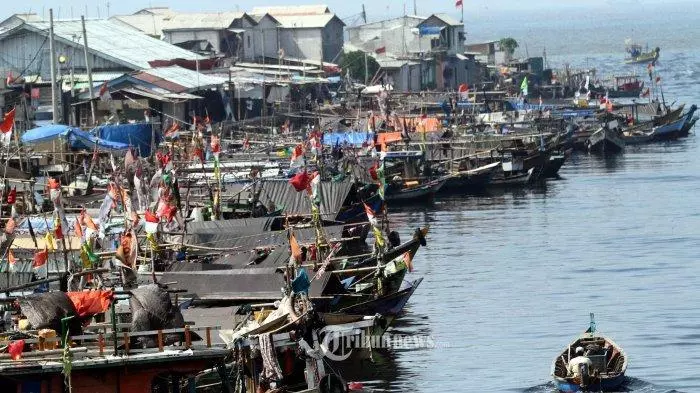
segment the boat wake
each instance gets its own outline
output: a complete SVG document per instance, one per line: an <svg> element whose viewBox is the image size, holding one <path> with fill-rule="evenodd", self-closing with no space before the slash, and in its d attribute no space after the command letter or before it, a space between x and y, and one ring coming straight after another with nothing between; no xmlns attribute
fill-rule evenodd
<svg viewBox="0 0 700 393"><path fill-rule="evenodd" d="M684 393L680 390L670 389L647 382L637 378L627 377L626 381L623 386L618 392L632 392L655 393ZM522 391L524 393L548 393L557 392L555 384L552 382L548 382L548 383L528 388Z"/></svg>

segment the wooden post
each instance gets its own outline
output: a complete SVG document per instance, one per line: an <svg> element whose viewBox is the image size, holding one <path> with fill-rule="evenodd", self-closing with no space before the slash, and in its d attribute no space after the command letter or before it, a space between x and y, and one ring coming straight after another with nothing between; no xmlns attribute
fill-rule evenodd
<svg viewBox="0 0 700 393"><path fill-rule="evenodd" d="M191 346L191 334L189 325L185 325L185 329L184 333L185 337L185 347L189 349Z"/></svg>
<svg viewBox="0 0 700 393"><path fill-rule="evenodd" d="M211 329L210 327L206 327L206 331L205 329L206 335L206 344L209 349L211 346Z"/></svg>
<svg viewBox="0 0 700 393"><path fill-rule="evenodd" d="M158 348L159 352L163 352L164 348L163 337L163 332L159 328L157 336Z"/></svg>
<svg viewBox="0 0 700 393"><path fill-rule="evenodd" d="M124 344L125 354L127 354L129 353L130 345L130 341L129 337L128 332L124 332L123 334Z"/></svg>
<svg viewBox="0 0 700 393"><path fill-rule="evenodd" d="M103 356L104 354L104 349L105 345L103 333L99 331L98 336L98 340L99 352L100 356Z"/></svg>

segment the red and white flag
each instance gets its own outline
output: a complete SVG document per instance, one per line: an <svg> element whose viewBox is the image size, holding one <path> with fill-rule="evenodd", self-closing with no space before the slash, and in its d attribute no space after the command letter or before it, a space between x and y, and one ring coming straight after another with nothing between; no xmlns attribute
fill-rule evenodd
<svg viewBox="0 0 700 393"><path fill-rule="evenodd" d="M38 278L43 278L47 277L48 270L47 269L48 255L48 251L45 245L44 250L34 254L33 263L33 268L35 271Z"/></svg>
<svg viewBox="0 0 700 393"><path fill-rule="evenodd" d="M378 226L378 221L375 215L375 213L370 206L365 203L363 203L365 210L366 214L371 225L375 227Z"/></svg>
<svg viewBox="0 0 700 393"><path fill-rule="evenodd" d="M0 123L0 130L2 133L0 136L5 144L9 143L12 133L14 126L16 108L13 109L6 113L4 116L2 123Z"/></svg>
<svg viewBox="0 0 700 393"><path fill-rule="evenodd" d="M463 6L463 0L456 0L455 4L456 8L462 8Z"/></svg>
<svg viewBox="0 0 700 393"><path fill-rule="evenodd" d="M100 88L99 92L99 96L102 101L108 101L112 99L109 89L107 81L106 80Z"/></svg>

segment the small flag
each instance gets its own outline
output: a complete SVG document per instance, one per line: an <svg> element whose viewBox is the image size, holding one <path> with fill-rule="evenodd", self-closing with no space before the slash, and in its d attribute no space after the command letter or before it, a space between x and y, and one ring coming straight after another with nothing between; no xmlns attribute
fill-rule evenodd
<svg viewBox="0 0 700 393"><path fill-rule="evenodd" d="M38 278L43 278L47 276L48 268L47 270L48 255L48 251L45 245L44 250L36 253L33 259L33 264L32 266L36 273Z"/></svg>
<svg viewBox="0 0 700 393"><path fill-rule="evenodd" d="M378 226L379 224L374 212L370 206L365 203L363 203L366 214L368 218L368 220L372 226Z"/></svg>
<svg viewBox="0 0 700 393"><path fill-rule="evenodd" d="M464 84L460 84L458 90L460 99L463 100L468 100L469 88L468 84L462 83Z"/></svg>
<svg viewBox="0 0 700 393"><path fill-rule="evenodd" d="M375 50L375 54L385 54L386 52L386 46L383 46L376 49Z"/></svg>
<svg viewBox="0 0 700 393"><path fill-rule="evenodd" d="M16 263L16 259L12 250L10 249L8 249L8 256L9 268L11 272L15 270Z"/></svg>
<svg viewBox="0 0 700 393"><path fill-rule="evenodd" d="M403 255L403 259L407 267L409 272L412 272L413 270L412 257L410 252L408 251Z"/></svg>
<svg viewBox="0 0 700 393"><path fill-rule="evenodd" d="M159 219L157 218L155 214L148 210L146 210L145 215L145 223L144 228L146 232L150 234L154 234L158 232Z"/></svg>
<svg viewBox="0 0 700 393"><path fill-rule="evenodd" d="M14 127L14 123L16 108L14 108L5 114L2 123L0 123L0 130L3 134L1 136L5 143L9 143L11 134Z"/></svg>
<svg viewBox="0 0 700 393"><path fill-rule="evenodd" d="M289 240L290 244L291 254L293 258L296 262L301 262L302 254L301 249L299 245L293 232L291 232Z"/></svg>
<svg viewBox="0 0 700 393"><path fill-rule="evenodd" d="M526 96L528 95L528 81L527 77L525 77L522 82L520 88L521 90L523 95Z"/></svg>
<svg viewBox="0 0 700 393"><path fill-rule="evenodd" d="M108 83L106 80L100 88L99 92L99 96L102 101L108 101L112 99L111 95L109 91Z"/></svg>
<svg viewBox="0 0 700 393"><path fill-rule="evenodd" d="M81 239L83 238L83 233L81 225L79 221L81 220L76 220L75 224L74 225L74 230L75 236Z"/></svg>
<svg viewBox="0 0 700 393"><path fill-rule="evenodd" d="M17 360L21 359L23 350L25 345L25 341L22 339L18 340L16 340L9 343L7 347L7 350L10 355L12 360Z"/></svg>
<svg viewBox="0 0 700 393"><path fill-rule="evenodd" d="M657 85L661 83L661 77L659 76L657 76L655 80L655 81Z"/></svg>
<svg viewBox="0 0 700 393"><path fill-rule="evenodd" d="M455 4L456 8L462 8L463 6L463 0L456 0Z"/></svg>
<svg viewBox="0 0 700 393"><path fill-rule="evenodd" d="M297 192L301 192L309 187L310 180L308 174L304 171L297 174L291 178L289 182L294 188Z"/></svg>
<svg viewBox="0 0 700 393"><path fill-rule="evenodd" d="M6 223L5 225L4 232L9 235L12 235L14 232L16 225L16 223L13 217L10 217Z"/></svg>

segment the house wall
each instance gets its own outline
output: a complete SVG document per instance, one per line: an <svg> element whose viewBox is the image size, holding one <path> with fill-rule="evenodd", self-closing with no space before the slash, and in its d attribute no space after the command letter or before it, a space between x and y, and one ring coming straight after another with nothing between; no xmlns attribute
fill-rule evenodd
<svg viewBox="0 0 700 393"><path fill-rule="evenodd" d="M0 51L4 63L2 67L17 70L26 70L25 75L39 74L45 80L50 80L50 67L49 44L45 36L25 30L20 30L0 40ZM65 55L69 58L68 63L59 66L57 71L66 76L72 67L76 73L86 71L84 54L82 46L76 47L69 45L60 39L55 41L55 53ZM109 60L91 54L92 71L130 71L123 66ZM38 51L39 55L34 58Z"/></svg>
<svg viewBox="0 0 700 393"><path fill-rule="evenodd" d="M274 58L278 57L279 44L278 39L278 25L266 16L265 18L261 19L260 23L251 29L251 33L254 37L253 57L257 59L261 57Z"/></svg>
<svg viewBox="0 0 700 393"><path fill-rule="evenodd" d="M221 53L221 38L219 30L179 30L169 30L163 32L163 40L174 45L193 40L205 40L211 43L216 53Z"/></svg>
<svg viewBox="0 0 700 393"><path fill-rule="evenodd" d="M322 32L323 36L322 46L323 44L323 61L328 62L337 63L343 49L344 41L343 24L336 19L332 19L325 27Z"/></svg>
<svg viewBox="0 0 700 393"><path fill-rule="evenodd" d="M323 46L322 42L323 38L322 29L318 28L284 28L280 30L280 47L285 51L285 56L303 59L315 60L319 61L323 59Z"/></svg>

